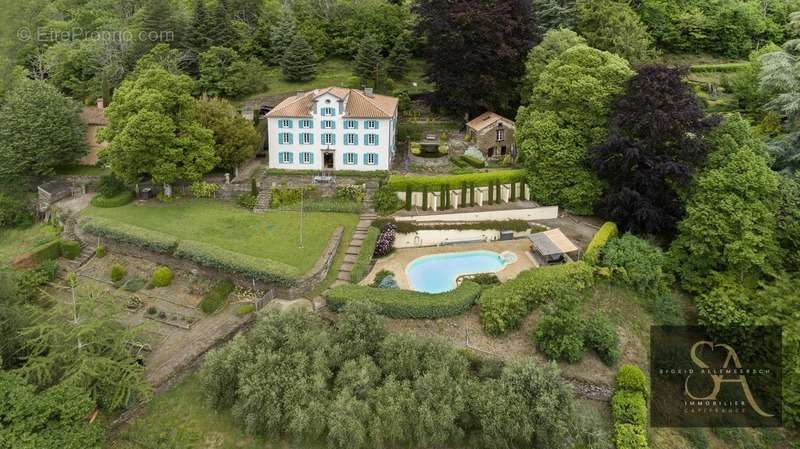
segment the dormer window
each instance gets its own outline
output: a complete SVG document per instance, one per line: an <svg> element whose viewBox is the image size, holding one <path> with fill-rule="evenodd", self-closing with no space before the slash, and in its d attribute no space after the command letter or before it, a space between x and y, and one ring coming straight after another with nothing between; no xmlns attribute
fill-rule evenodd
<svg viewBox="0 0 800 449"><path fill-rule="evenodd" d="M324 116L333 116L337 113L336 112L335 108L329 107L323 107L321 110L321 114Z"/></svg>

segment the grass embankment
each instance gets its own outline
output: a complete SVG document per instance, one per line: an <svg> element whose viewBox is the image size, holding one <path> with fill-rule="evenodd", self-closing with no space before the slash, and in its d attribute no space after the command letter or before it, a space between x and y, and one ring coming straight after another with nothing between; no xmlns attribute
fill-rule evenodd
<svg viewBox="0 0 800 449"><path fill-rule="evenodd" d="M121 207L108 209L90 207L83 212L85 216L106 218L173 236L179 240L193 240L216 246L226 250L285 263L304 272L310 270L324 249L336 228L341 225L345 226L345 235L349 235L358 223L358 216L353 214L312 212L303 214L303 245L300 247L300 213L292 211L255 214L231 204L213 200L181 199L170 203L151 202L130 204Z"/></svg>
<svg viewBox="0 0 800 449"><path fill-rule="evenodd" d="M0 268L8 266L13 258L33 249L38 246L54 239L58 236L58 232L54 227L44 224L37 224L27 228L15 229L4 229L0 230Z"/></svg>

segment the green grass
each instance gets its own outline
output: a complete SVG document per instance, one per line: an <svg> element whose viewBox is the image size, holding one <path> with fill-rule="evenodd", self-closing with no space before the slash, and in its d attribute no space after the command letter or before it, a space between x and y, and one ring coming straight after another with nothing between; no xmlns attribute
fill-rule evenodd
<svg viewBox="0 0 800 449"><path fill-rule="evenodd" d="M108 168L100 166L74 165L62 165L55 169L56 174L61 175L88 176L93 176L97 177L109 174L111 172Z"/></svg>
<svg viewBox="0 0 800 449"><path fill-rule="evenodd" d="M229 413L217 413L204 402L198 374L191 374L170 390L156 397L144 406L143 413L121 429L119 433L110 437L107 449L150 449L158 447L231 449L260 449L299 448L299 446L291 446L282 441L272 441L246 434L241 425L233 420ZM302 445L306 448L317 447L309 445Z"/></svg>
<svg viewBox="0 0 800 449"><path fill-rule="evenodd" d="M299 91L308 91L313 89L333 86L350 87L360 87L360 83L354 77L351 61L338 59L326 59L319 64L317 76L313 80L306 82L290 82L283 80L280 67L272 67L263 72L268 87L266 91L249 96L245 100L261 98L268 96L292 93ZM432 90L432 85L424 80L423 76L426 64L420 59L412 59L409 63L408 72L403 80L394 80L394 89L402 89L407 91L411 94L426 92ZM387 93L385 87L379 86L376 92ZM412 85L416 82L417 86Z"/></svg>
<svg viewBox="0 0 800 449"><path fill-rule="evenodd" d="M90 207L84 211L84 215L112 219L143 228L164 233L180 239L196 240L228 250L252 256L274 260L293 266L304 272L312 268L338 225L344 225L346 234L354 230L359 216L352 214L328 213L304 213L303 248L300 248L300 212L269 212L265 214L254 214L233 204L212 200L180 199L170 203L149 202L142 204L134 203L116 208L106 209Z"/></svg>
<svg viewBox="0 0 800 449"><path fill-rule="evenodd" d="M37 224L30 227L22 229L4 229L0 230L0 267L8 265L13 258L57 237L57 231L54 227L43 224Z"/></svg>

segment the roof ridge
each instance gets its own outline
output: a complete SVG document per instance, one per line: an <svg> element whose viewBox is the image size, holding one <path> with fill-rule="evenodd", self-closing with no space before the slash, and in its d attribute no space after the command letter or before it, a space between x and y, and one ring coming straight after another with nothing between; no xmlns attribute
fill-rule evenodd
<svg viewBox="0 0 800 449"><path fill-rule="evenodd" d="M359 94L360 96L366 100L372 105L385 114L389 115L393 115L393 110L391 113L385 110L364 93L357 89L352 89L351 87L350 92L350 93L355 92Z"/></svg>

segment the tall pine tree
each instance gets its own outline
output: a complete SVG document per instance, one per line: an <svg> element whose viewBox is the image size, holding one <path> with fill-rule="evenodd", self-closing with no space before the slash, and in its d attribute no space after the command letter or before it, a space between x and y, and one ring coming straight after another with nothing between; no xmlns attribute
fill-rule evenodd
<svg viewBox="0 0 800 449"><path fill-rule="evenodd" d="M283 60L284 54L294 41L297 34L297 23L291 10L288 6L284 6L281 11L280 17L277 24L272 27L270 31L270 47L272 55L271 61L275 64L282 64Z"/></svg>
<svg viewBox="0 0 800 449"><path fill-rule="evenodd" d="M186 45L190 58L188 66L188 71L195 75L199 75L199 68L198 59L200 54L207 50L210 46L206 28L208 19L205 4L205 0L195 0L193 6L193 12L189 27L187 34Z"/></svg>
<svg viewBox="0 0 800 449"><path fill-rule="evenodd" d="M406 73L409 60L411 55L406 39L401 37L397 39L387 58L387 70L389 75L394 79L402 79Z"/></svg>
<svg viewBox="0 0 800 449"><path fill-rule="evenodd" d="M371 81L376 88L384 65L381 53L381 46L375 37L368 35L360 41L358 52L355 54L354 65L354 74L359 77L361 83L366 84Z"/></svg>
<svg viewBox="0 0 800 449"><path fill-rule="evenodd" d="M206 26L206 34L209 46L230 47L234 38L234 34L227 8L227 2L224 0L217 0L214 6L208 14Z"/></svg>
<svg viewBox="0 0 800 449"><path fill-rule="evenodd" d="M302 37L298 35L285 51L281 64L283 77L286 81L297 82L310 81L316 74L316 58L311 47Z"/></svg>

